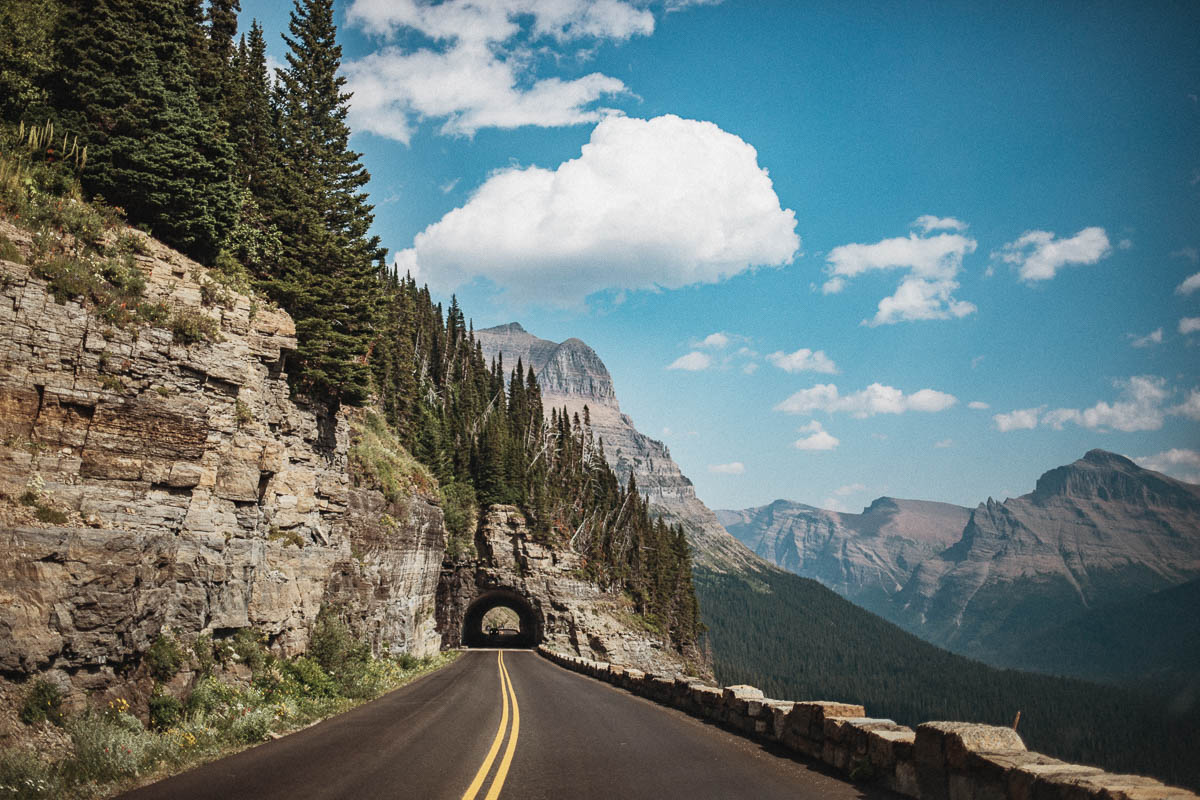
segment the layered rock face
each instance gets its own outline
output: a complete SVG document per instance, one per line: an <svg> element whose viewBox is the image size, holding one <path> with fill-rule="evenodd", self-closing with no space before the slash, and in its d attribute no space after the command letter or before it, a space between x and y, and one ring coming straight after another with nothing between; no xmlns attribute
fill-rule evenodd
<svg viewBox="0 0 1200 800"><path fill-rule="evenodd" d="M682 524L691 542L695 563L720 571L742 571L762 564L722 528L715 515L696 497L693 485L672 459L666 445L639 432L630 417L622 413L609 372L595 351L579 339L571 338L559 344L533 336L516 323L475 331L486 358L502 358L507 370L516 365L518 358L537 375L546 409L566 407L570 413L582 415L586 405L595 437L603 439L606 458L620 480L626 482L632 473L642 494L649 500L656 512L669 522Z"/></svg>
<svg viewBox="0 0 1200 800"><path fill-rule="evenodd" d="M944 503L879 497L860 514L840 513L782 500L761 507L737 511L718 510L715 515L727 530L756 554L789 571L816 580L870 611L887 615L890 598L902 589L917 565L958 541L971 513L969 509Z"/></svg>
<svg viewBox="0 0 1200 800"><path fill-rule="evenodd" d="M538 639L557 650L645 669L669 670L685 668L685 658L662 643L657 636L636 627L632 604L620 594L609 594L583 578L582 557L570 550L553 550L533 540L520 511L514 506L489 506L475 535L477 558L448 565L443 573L438 598L438 620L444 647L458 647L463 641L463 621L471 618L472 605L497 597L537 628Z"/></svg>
<svg viewBox="0 0 1200 800"><path fill-rule="evenodd" d="M1092 609L1114 605L1200 577L1200 488L1143 468L1116 454L1094 450L1072 464L1045 473L1032 493L999 503L990 499L974 510L959 542L921 564L897 598L898 619L926 638L960 652L999 661L1024 638Z"/></svg>
<svg viewBox="0 0 1200 800"><path fill-rule="evenodd" d="M55 303L44 283L22 264L0 261L0 541L0 671L12 674L52 671L67 688L89 688L113 679L114 671L131 662L168 626L183 638L256 625L281 653L302 650L321 604L332 599L354 608L362 632L380 645L426 651L439 642L432 630L432 606L442 551L441 512L421 497L391 515L398 531L378 530L381 495L351 486L347 460L350 432L345 414L334 416L291 400L284 371L287 355L295 346L295 328L287 313L259 306L252 298L222 289L219 302L206 307L201 299L213 289L201 266L143 236L137 263L147 280L146 298L210 318L220 332L219 341L181 345L165 327L114 328L77 302ZM66 524L46 528L16 501L24 494L68 515ZM29 246L23 232L1 223L8 239Z"/></svg>

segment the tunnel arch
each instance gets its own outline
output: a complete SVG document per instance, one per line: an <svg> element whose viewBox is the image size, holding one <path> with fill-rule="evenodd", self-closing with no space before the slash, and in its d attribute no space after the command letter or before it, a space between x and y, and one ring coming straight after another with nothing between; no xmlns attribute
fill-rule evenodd
<svg viewBox="0 0 1200 800"><path fill-rule="evenodd" d="M529 601L520 593L505 589L493 589L480 594L465 611L462 626L462 646L467 647L534 647L541 641L542 635L539 615ZM520 627L517 633L490 634L483 630L484 615L497 607L506 607L517 613Z"/></svg>

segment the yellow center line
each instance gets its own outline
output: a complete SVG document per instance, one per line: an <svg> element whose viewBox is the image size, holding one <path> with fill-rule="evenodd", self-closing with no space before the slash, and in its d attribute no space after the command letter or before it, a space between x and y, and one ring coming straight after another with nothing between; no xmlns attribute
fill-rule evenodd
<svg viewBox="0 0 1200 800"><path fill-rule="evenodd" d="M507 746L496 775L485 800L497 800L509 770L519 735L520 718L516 695L512 685L511 678L503 662L501 653L500 666L511 699L513 715L512 727Z"/></svg>
<svg viewBox="0 0 1200 800"><path fill-rule="evenodd" d="M501 745L508 723L509 712L502 653L498 653L498 662L500 673L501 692L503 704L502 717L499 728L488 753L485 759L461 800L473 800L481 787L489 772ZM515 711L515 699L514 695L514 713Z"/></svg>

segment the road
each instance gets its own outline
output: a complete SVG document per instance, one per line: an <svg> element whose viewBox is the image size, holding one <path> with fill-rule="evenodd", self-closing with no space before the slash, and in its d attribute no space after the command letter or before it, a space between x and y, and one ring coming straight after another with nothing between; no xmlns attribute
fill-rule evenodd
<svg viewBox="0 0 1200 800"><path fill-rule="evenodd" d="M799 761L769 753L759 745L683 714L554 665L528 650L477 650L464 653L455 663L368 704L304 730L128 793L129 800L223 800L249 798L300 800L430 798L462 800L597 798L678 798L818 798L840 800L895 797L845 783Z"/></svg>

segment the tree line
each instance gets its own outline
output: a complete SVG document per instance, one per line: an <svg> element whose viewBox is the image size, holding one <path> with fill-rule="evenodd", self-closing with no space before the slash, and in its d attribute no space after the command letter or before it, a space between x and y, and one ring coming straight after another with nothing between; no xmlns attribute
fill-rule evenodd
<svg viewBox="0 0 1200 800"><path fill-rule="evenodd" d="M239 0L0 0L0 118L6 126L52 122L88 149L79 178L85 195L121 211L129 222L201 262L240 288L254 290L292 314L299 344L285 366L295 390L312 401L335 407L376 402L403 443L438 479L448 525L459 537L469 539L481 508L500 502L523 508L536 535L555 545L573 547L587 558L582 577L626 594L647 625L680 646L695 642L699 625L688 548L682 529L654 519L632 480L622 487L604 459L603 444L593 439L588 418L554 408L546 417L536 376L522 364L487 363L456 299L445 309L412 279L388 269L379 239L370 233L374 212L365 189L370 176L349 144L348 107L331 0L294 0L288 27L286 66L270 74L264 32L256 21L239 37Z"/></svg>

